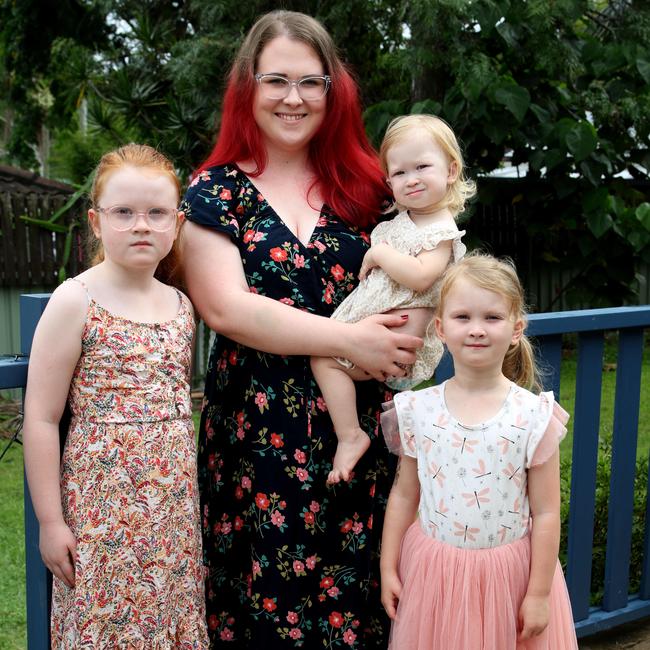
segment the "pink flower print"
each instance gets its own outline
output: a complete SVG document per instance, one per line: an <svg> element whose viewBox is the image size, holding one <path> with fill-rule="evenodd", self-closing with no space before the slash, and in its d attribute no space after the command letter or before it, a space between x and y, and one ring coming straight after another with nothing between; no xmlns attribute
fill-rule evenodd
<svg viewBox="0 0 650 650"><path fill-rule="evenodd" d="M274 510L271 515L271 520L274 525L280 528L284 522L285 520L285 516L278 510Z"/></svg>
<svg viewBox="0 0 650 650"><path fill-rule="evenodd" d="M303 468L298 468L296 471L296 475L298 479L302 482L304 482L309 479L309 473Z"/></svg>
<svg viewBox="0 0 650 650"><path fill-rule="evenodd" d="M519 488L522 482L521 467L515 468L512 463L508 463L507 467L501 471L508 479L513 481Z"/></svg>
<svg viewBox="0 0 650 650"><path fill-rule="evenodd" d="M465 524L460 523L455 521L453 526L457 529L454 533L455 536L463 537L464 542L468 540L475 541L475 535L480 532L480 528L472 528Z"/></svg>
<svg viewBox="0 0 650 650"><path fill-rule="evenodd" d="M276 433L272 433L270 438L270 442L275 448L279 448L283 446L284 444L283 439L282 441L282 436Z"/></svg>
<svg viewBox="0 0 650 650"><path fill-rule="evenodd" d="M430 469L432 474L432 480L436 480L439 486L440 487L444 487L444 482L446 477L442 470L442 466L438 466L433 461L430 465Z"/></svg>
<svg viewBox="0 0 650 650"><path fill-rule="evenodd" d="M339 263L331 267L330 271L333 277L336 282L340 282L345 276L345 272L343 268Z"/></svg>
<svg viewBox="0 0 650 650"><path fill-rule="evenodd" d="M488 496L491 488L485 488L478 492L475 490L470 493L462 493L462 497L467 500L465 506L473 506L475 503L480 511L480 503L488 503L490 500Z"/></svg>
<svg viewBox="0 0 650 650"><path fill-rule="evenodd" d="M289 305L289 306L294 305L294 300L290 299L292 298L284 297L279 300L279 302Z"/></svg>
<svg viewBox="0 0 650 650"><path fill-rule="evenodd" d="M346 644L352 646L355 642L357 636L352 630L348 628L344 633L343 635L343 639Z"/></svg>
<svg viewBox="0 0 650 650"><path fill-rule="evenodd" d="M255 232L253 239L254 242L258 242L262 240L266 237L265 233L257 231L258 232Z"/></svg>
<svg viewBox="0 0 650 650"><path fill-rule="evenodd" d="M506 454L508 449L511 444L514 444L514 440L506 437L507 436L500 435L499 437L500 439L497 444L499 447L502 454Z"/></svg>
<svg viewBox="0 0 650 650"><path fill-rule="evenodd" d="M339 595L340 591L338 587L337 586L333 586L327 590L327 594L331 597L335 598Z"/></svg>
<svg viewBox="0 0 650 650"><path fill-rule="evenodd" d="M323 243L316 239L313 243L314 247L316 247L319 252L319 253L323 253L326 249L326 247Z"/></svg>
<svg viewBox="0 0 650 650"><path fill-rule="evenodd" d="M220 639L223 641L229 641L233 640L234 636L233 631L226 627L220 633Z"/></svg>
<svg viewBox="0 0 650 650"><path fill-rule="evenodd" d="M263 607L266 611L270 612L274 611L277 607L276 600L275 598L264 598L263 601Z"/></svg>
<svg viewBox="0 0 650 650"><path fill-rule="evenodd" d="M322 397L318 397L316 401L316 405L319 410L323 412L325 412L327 409L325 401Z"/></svg>
<svg viewBox="0 0 650 650"><path fill-rule="evenodd" d="M325 227L327 224L327 217L320 215L316 225L316 227Z"/></svg>
<svg viewBox="0 0 650 650"><path fill-rule="evenodd" d="M289 635L291 639L296 640L301 638L302 636L302 632L300 628L293 628L289 631Z"/></svg>
<svg viewBox="0 0 650 650"><path fill-rule="evenodd" d="M224 187L218 197L224 200L231 200L232 198L231 191Z"/></svg>
<svg viewBox="0 0 650 650"><path fill-rule="evenodd" d="M242 488L246 489L250 489L252 485L251 479L247 476L243 476L241 480L241 484Z"/></svg>
<svg viewBox="0 0 650 650"><path fill-rule="evenodd" d="M293 563L293 569L297 576L298 575L305 575L305 566L303 562L298 560L294 560Z"/></svg>
<svg viewBox="0 0 650 650"><path fill-rule="evenodd" d="M478 466L471 470L476 474L476 478L482 478L491 474L491 472L486 471L487 469L486 465L483 459L479 459Z"/></svg>
<svg viewBox="0 0 650 650"><path fill-rule="evenodd" d="M255 403L258 407L261 414L265 408L268 409L268 400L266 394L262 392L256 392Z"/></svg>
<svg viewBox="0 0 650 650"><path fill-rule="evenodd" d="M310 504L309 508L311 512L316 513L320 511L320 505L317 501L313 500L312 500Z"/></svg>
<svg viewBox="0 0 650 650"><path fill-rule="evenodd" d="M352 532L358 535L362 532L363 528L363 523L361 522L355 522L352 527Z"/></svg>
<svg viewBox="0 0 650 650"><path fill-rule="evenodd" d="M286 618L287 622L293 625L294 625L298 622L299 618L297 613L292 611L290 611L289 613L288 611Z"/></svg>
<svg viewBox="0 0 650 650"><path fill-rule="evenodd" d="M460 453L462 454L466 451L469 453L474 453L473 445L478 444L478 440L470 439L465 436L462 437L455 433L453 435L454 442L452 442L452 446L456 448L460 448Z"/></svg>
<svg viewBox="0 0 650 650"><path fill-rule="evenodd" d="M296 448L294 455L295 460L299 463L300 463L304 464L307 460L305 452L301 450L297 449Z"/></svg>
<svg viewBox="0 0 650 650"><path fill-rule="evenodd" d="M258 291L256 287L251 286L250 288L249 286L249 292L253 294L258 294Z"/></svg>
<svg viewBox="0 0 650 650"><path fill-rule="evenodd" d="M232 526L231 522L224 522L222 526L222 531L224 535L228 535L231 531L232 530Z"/></svg>
<svg viewBox="0 0 650 650"><path fill-rule="evenodd" d="M307 557L305 561L307 569L312 570L315 568L317 560L317 556L316 555L312 555L312 556Z"/></svg>
<svg viewBox="0 0 650 650"><path fill-rule="evenodd" d="M325 287L323 298L325 302L326 303L331 305L332 301L334 293L334 287L332 283L333 282L327 282L326 289Z"/></svg>
<svg viewBox="0 0 650 650"><path fill-rule="evenodd" d="M260 575L262 574L261 570L261 566L258 560L255 561L253 561L252 568L252 572L253 576Z"/></svg>
<svg viewBox="0 0 650 650"><path fill-rule="evenodd" d="M293 259L294 265L297 268L304 268L305 264L305 259L303 255L295 254Z"/></svg>

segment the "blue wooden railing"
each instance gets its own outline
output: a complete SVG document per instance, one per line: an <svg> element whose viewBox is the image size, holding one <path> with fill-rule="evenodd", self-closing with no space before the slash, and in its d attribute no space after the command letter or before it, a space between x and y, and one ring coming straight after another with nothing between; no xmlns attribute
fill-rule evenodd
<svg viewBox="0 0 650 650"><path fill-rule="evenodd" d="M578 333L578 355L574 420L573 455L567 561L567 579L578 636L583 636L650 615L650 500L646 508L646 524L643 569L640 593L629 595L629 566L631 545L635 466L639 411L644 329L650 328L650 306L576 311L531 315L528 333L537 338L544 363L549 367L546 387L559 395L562 352L562 334ZM590 607L590 589L602 368L605 331L619 331L613 434L604 595L601 606ZM49 647L48 619L50 590L48 573L41 561L38 548L38 527L27 489L25 489L25 513L28 650L44 650ZM0 362L0 388L25 387L27 364L34 329L47 301L48 295L21 296L21 353L25 356ZM441 380L451 375L451 363L445 358L435 374Z"/></svg>

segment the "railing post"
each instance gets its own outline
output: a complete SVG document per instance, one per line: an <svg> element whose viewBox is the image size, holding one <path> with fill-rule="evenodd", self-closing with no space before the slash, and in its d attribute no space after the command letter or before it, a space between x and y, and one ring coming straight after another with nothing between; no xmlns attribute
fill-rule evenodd
<svg viewBox="0 0 650 650"><path fill-rule="evenodd" d="M25 546L26 560L26 605L28 650L47 650L50 646L49 623L52 577L42 561L39 549L39 527L30 497L27 482L25 478L24 487ZM20 299L20 316L21 354L30 355L33 337L36 326L49 298L49 294L33 294L31 295L22 295Z"/></svg>

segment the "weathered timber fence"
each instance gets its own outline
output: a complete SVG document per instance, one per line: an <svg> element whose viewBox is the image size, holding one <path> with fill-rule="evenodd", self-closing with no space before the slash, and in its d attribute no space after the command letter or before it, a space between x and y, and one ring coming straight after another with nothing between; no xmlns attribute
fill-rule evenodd
<svg viewBox="0 0 650 650"><path fill-rule="evenodd" d="M58 285L57 273L62 264L67 233L48 230L35 224L24 221L21 217L25 216L34 219L47 220L66 203L75 190L72 186L47 179L23 170L0 165L0 287L19 287L23 289L42 286L53 289ZM68 277L78 274L83 268L83 231L78 227L73 234L69 258L65 266ZM67 212L57 224L67 229L74 223L82 221L83 206L78 205Z"/></svg>
<svg viewBox="0 0 650 650"><path fill-rule="evenodd" d="M574 418L573 455L567 561L567 579L578 636L584 636L650 615L650 518L646 516L643 569L639 594L629 594L629 571L632 525L632 515L644 331L650 328L650 305L644 306L537 314L530 317L529 333L538 339L542 359L550 368L547 387L559 394L563 334L578 333L578 356ZM617 331L619 339L613 429L613 443L604 596L600 606L590 607L590 586L601 387L605 331ZM49 647L49 625L50 576L41 561L38 547L38 528L28 491L25 486L25 513L28 650L44 650ZM47 302L47 295L21 296L22 354L29 355L34 328ZM27 368L26 358L0 361L0 388L25 387ZM452 368L448 357L439 367L435 377L440 381L452 375Z"/></svg>

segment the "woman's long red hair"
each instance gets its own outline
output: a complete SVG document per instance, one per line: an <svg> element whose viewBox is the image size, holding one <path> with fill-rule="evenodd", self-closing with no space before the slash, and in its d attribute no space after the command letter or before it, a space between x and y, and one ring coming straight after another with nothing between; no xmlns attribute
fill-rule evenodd
<svg viewBox="0 0 650 650"><path fill-rule="evenodd" d="M249 175L254 177L262 173L267 165L267 156L253 113L253 107L256 85L253 77L257 60L264 46L279 34L301 41L312 47L323 63L326 73L332 77L332 85L327 97L327 110L325 119L310 144L310 162L316 174L315 186L328 206L345 221L355 226L366 226L374 223L381 211L382 203L389 193L376 153L368 141L363 124L357 85L338 57L329 35L315 19L297 12L275 11L262 17L251 29L240 49L231 70L223 102L221 122L217 141L211 153L198 169L197 173L209 167L242 161L254 161L257 169Z"/></svg>

